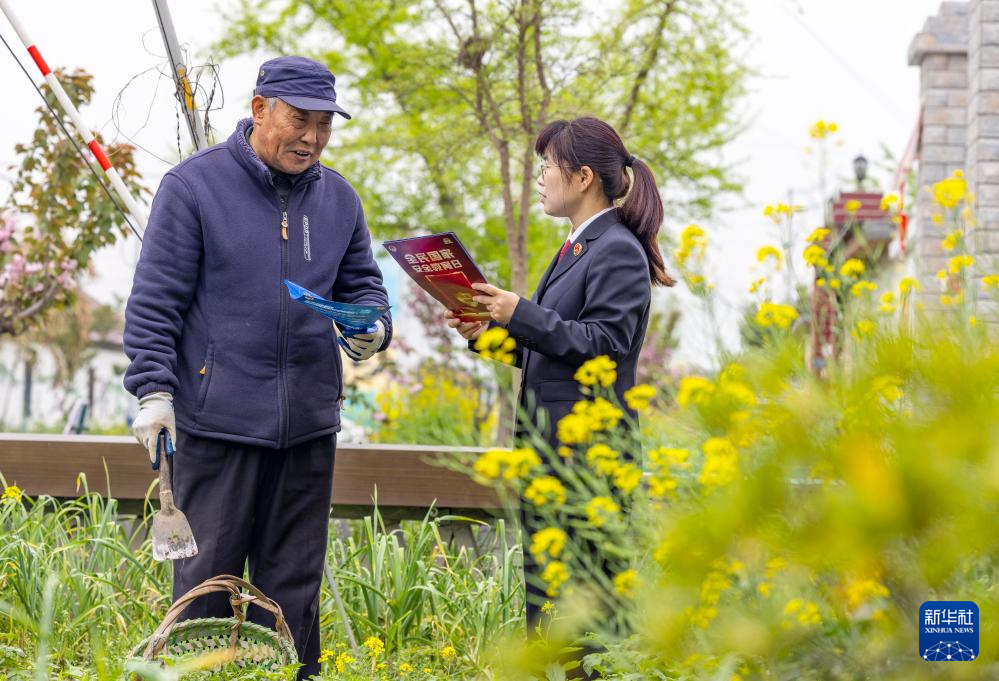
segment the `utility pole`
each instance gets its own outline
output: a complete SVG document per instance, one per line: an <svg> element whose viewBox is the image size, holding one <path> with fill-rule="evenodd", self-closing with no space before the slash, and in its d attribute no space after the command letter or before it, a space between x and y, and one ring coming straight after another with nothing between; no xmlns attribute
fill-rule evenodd
<svg viewBox="0 0 999 681"><path fill-rule="evenodd" d="M188 75L188 70L183 58L169 10L167 0L152 0L153 4L176 85L176 96L182 107L189 132L195 150L207 148L208 144L204 128L201 120L198 116L191 84Z"/></svg>

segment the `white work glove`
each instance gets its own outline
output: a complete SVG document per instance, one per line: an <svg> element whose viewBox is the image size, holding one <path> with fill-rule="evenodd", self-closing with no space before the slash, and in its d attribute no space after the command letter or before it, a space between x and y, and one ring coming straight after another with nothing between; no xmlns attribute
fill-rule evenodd
<svg viewBox="0 0 999 681"><path fill-rule="evenodd" d="M174 411L171 394L166 392L153 392L145 395L139 400L139 410L132 424L133 433L139 442L147 448L151 464L155 464L156 460L158 436L162 429L166 428L172 442L176 443L176 432Z"/></svg>
<svg viewBox="0 0 999 681"><path fill-rule="evenodd" d="M355 361L360 361L368 359L376 353L383 343L385 336L385 327L383 321L379 320L375 323L376 328L375 332L358 334L350 337L342 336L340 344L346 354Z"/></svg>

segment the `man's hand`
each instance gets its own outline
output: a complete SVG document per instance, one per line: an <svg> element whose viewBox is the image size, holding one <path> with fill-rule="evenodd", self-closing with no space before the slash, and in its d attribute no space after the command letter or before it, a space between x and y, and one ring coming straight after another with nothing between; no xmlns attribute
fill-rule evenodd
<svg viewBox="0 0 999 681"><path fill-rule="evenodd" d="M379 320L375 322L376 330L374 333L363 333L348 337L346 336L341 336L340 341L341 346L349 357L356 361L362 361L370 358L376 353L383 343L385 336L385 329L383 321Z"/></svg>
<svg viewBox="0 0 999 681"><path fill-rule="evenodd" d="M480 295L473 296L473 300L486 306L492 319L502 324L508 324L520 299L518 294L484 283L473 283L472 288L480 292Z"/></svg>
<svg viewBox="0 0 999 681"><path fill-rule="evenodd" d="M465 339L469 341L475 340L487 327L486 323L477 321L471 322L464 322L457 318L452 311L448 310L445 314L444 318L448 326L456 329L459 334Z"/></svg>
<svg viewBox="0 0 999 681"><path fill-rule="evenodd" d="M150 461L153 465L156 460L157 439L161 430L166 428L172 441L176 443L176 432L174 411L171 394L166 392L155 392L144 395L139 401L139 410L132 424L133 433L139 442L148 449Z"/></svg>

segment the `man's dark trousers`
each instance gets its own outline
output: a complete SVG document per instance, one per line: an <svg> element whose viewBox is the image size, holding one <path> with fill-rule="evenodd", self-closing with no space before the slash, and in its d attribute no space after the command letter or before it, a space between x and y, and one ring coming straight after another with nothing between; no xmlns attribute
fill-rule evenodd
<svg viewBox="0 0 999 681"><path fill-rule="evenodd" d="M242 575L246 564L250 582L281 606L294 639L300 660L305 666L299 672L300 680L320 672L319 596L328 535L336 435L327 435L283 450L196 437L178 432L173 470L174 501L190 522L199 550L198 556L174 562L174 600L206 579L222 574ZM233 614L226 594L215 594L193 601L183 618L224 617ZM249 620L273 628L275 617L260 608L251 605Z"/></svg>

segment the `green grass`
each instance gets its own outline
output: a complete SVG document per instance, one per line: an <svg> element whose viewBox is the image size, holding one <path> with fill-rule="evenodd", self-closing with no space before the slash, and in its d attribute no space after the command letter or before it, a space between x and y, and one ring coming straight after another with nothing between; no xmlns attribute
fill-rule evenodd
<svg viewBox="0 0 999 681"><path fill-rule="evenodd" d="M373 516L352 523L350 536L343 540L330 532L328 558L347 616L345 621L325 580L320 601L324 649L330 651L323 678L381 678L407 663L415 669L407 678L426 679L473 675L485 665L485 652L496 638L522 628L523 589L520 580L518 544L508 542L503 522L492 525L452 516L408 522L391 531L376 510ZM141 516L122 515L116 501L88 491L82 478L80 498L69 500L9 496L0 501L0 667L10 681L56 679L121 680L130 651L156 628L170 604L170 566L152 560L148 531L152 507L147 503ZM134 669L150 679L203 678L208 672L148 666ZM447 527L471 524L479 549L470 549L444 539ZM279 675L235 671L210 678L283 678ZM363 642L376 636L386 647L374 660ZM343 652L356 660L335 675L336 657ZM356 654L348 634L348 626L358 645ZM455 654L441 655L450 646Z"/></svg>

